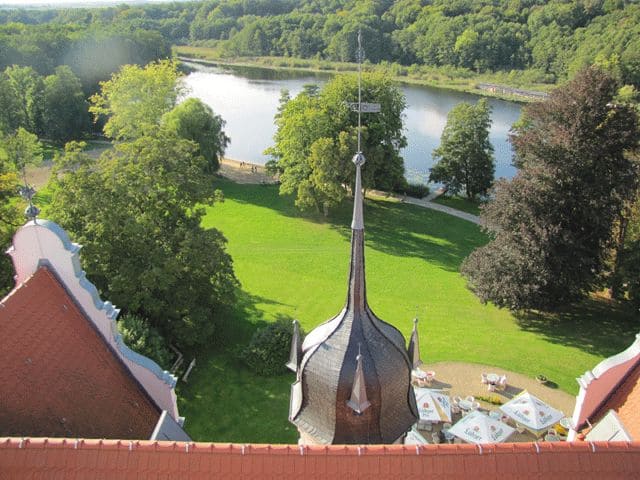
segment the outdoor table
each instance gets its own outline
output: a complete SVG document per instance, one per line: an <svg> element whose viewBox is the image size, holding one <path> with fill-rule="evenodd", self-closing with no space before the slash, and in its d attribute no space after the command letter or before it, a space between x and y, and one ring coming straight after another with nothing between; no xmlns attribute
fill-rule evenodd
<svg viewBox="0 0 640 480"><path fill-rule="evenodd" d="M494 373L489 373L486 378L489 383L493 385L497 384L500 380L500 376Z"/></svg>
<svg viewBox="0 0 640 480"><path fill-rule="evenodd" d="M473 402L471 402L465 399L463 399L458 402L458 405L462 410L469 411L473 409Z"/></svg>

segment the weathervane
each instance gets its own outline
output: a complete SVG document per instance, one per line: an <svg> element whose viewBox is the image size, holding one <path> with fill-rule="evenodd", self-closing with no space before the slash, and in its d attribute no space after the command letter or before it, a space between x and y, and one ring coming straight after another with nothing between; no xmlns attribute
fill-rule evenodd
<svg viewBox="0 0 640 480"><path fill-rule="evenodd" d="M22 174L24 185L18 188L18 193L23 199L27 200L29 204L25 210L25 216L29 219L35 219L40 212L40 210L34 205L32 200L35 195L36 191L33 187L29 186L26 177L26 170L24 162L22 168Z"/></svg>
<svg viewBox="0 0 640 480"><path fill-rule="evenodd" d="M364 59L364 50L362 46L362 41L361 32L359 29L357 38L358 46L356 54L358 65L358 102L347 102L350 109L358 112L358 129L357 133L358 147L357 151L361 156L361 113L379 113L381 110L381 105L378 103L362 103L361 80L362 62Z"/></svg>

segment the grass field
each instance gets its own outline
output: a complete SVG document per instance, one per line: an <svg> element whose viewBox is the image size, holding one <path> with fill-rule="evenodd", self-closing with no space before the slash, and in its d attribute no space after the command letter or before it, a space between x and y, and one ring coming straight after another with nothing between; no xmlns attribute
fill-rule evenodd
<svg viewBox="0 0 640 480"><path fill-rule="evenodd" d="M367 200L365 208L368 296L372 309L383 319L397 326L408 338L415 313L419 312L421 349L424 362L449 360L489 364L529 375L544 374L561 389L573 394L577 392L575 378L604 358L629 346L639 325L634 314L604 300L595 299L556 315L516 315L479 302L467 288L457 269L467 254L487 240L474 224L427 209L383 200ZM347 203L327 219L299 215L289 198L280 197L275 186L241 185L218 179L215 186L223 191L227 201L211 208L204 221L206 227L217 227L225 234L242 289L238 306L227 320L217 348L197 353L197 364L187 384L179 383L180 412L187 417L186 430L197 440L245 442L295 442L297 435L287 420L289 392L293 374L261 379L242 366L234 353L238 345L247 342L255 328L278 317L297 318L307 332L341 310L345 298L349 256L351 206Z"/></svg>
<svg viewBox="0 0 640 480"><path fill-rule="evenodd" d="M478 201L473 201L463 197L455 196L448 196L444 195L435 199L434 202L443 205L475 215L480 215L480 208L481 203Z"/></svg>

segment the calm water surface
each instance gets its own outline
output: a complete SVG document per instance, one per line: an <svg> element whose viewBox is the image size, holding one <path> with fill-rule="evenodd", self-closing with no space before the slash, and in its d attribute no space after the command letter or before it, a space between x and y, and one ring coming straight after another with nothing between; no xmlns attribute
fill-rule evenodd
<svg viewBox="0 0 640 480"><path fill-rule="evenodd" d="M225 154L230 158L263 164L270 158L261 152L273 144L273 136L276 130L273 121L278 105L281 90L288 89L292 97L298 94L307 83L323 85L331 76L294 72L283 72L264 69L244 68L225 69L191 64L197 70L186 76L186 84L189 89L189 96L201 99L226 121L225 131L232 140ZM445 125L448 112L457 104L464 101L474 103L479 99L472 95L418 86L402 85L401 89L406 97L407 108L405 112L405 133L409 144L402 152L405 161L406 175L409 180L426 182L429 169L433 165L432 152L439 144L440 137ZM507 139L511 126L519 117L521 105L505 101L489 99L492 110L492 123L490 139L495 150L496 168L496 177L512 177L517 170L512 166L512 151Z"/></svg>

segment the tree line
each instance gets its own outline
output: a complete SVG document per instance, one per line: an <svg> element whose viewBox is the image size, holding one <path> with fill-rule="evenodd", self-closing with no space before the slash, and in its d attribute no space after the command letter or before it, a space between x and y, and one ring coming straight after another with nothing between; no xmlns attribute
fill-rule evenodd
<svg viewBox="0 0 640 480"><path fill-rule="evenodd" d="M229 140L224 133L224 121L202 102L194 98L176 103L183 90L177 66L168 60L143 66L127 65L111 76L90 99L90 111L103 127L104 136L114 141L113 146L95 159L85 153L83 142L71 141L53 158L53 170L48 186L50 202L44 214L66 229L74 239L83 245L82 266L102 295L122 308L126 318L122 325L127 339L168 368L166 344L170 342L182 348L195 347L211 341L222 318L233 304L238 283L233 272L232 261L225 248L226 239L216 228L203 229L201 223L206 207L222 200L222 195L211 187L212 179ZM42 159L41 146L36 135L19 126L0 133L0 240L6 247L15 229L24 222L17 193L25 165L38 163ZM12 287L10 262L3 258L0 264L0 290ZM10 67L8 77L16 71L26 75L30 67Z"/></svg>
<svg viewBox="0 0 640 480"><path fill-rule="evenodd" d="M361 30L365 44L369 46L368 60L374 63L389 62L407 66L445 66L482 72L528 70L533 81L552 83L570 77L583 67L596 63L610 66L625 84L640 86L640 5L629 0L367 0L210 0L202 2L191 2L92 9L20 10L0 11L0 68L13 64L31 65L43 74L48 74L59 64L68 63L84 84L100 75L91 69L111 68L107 66L87 67L86 58L98 49L111 52L100 56L101 61L145 64L149 60L166 55L170 44L198 44L218 47L223 54L238 56L285 56L345 61L355 61L357 31ZM13 41L17 34L21 39L19 43Z"/></svg>

